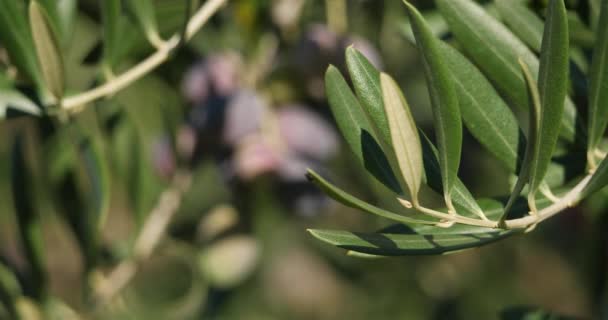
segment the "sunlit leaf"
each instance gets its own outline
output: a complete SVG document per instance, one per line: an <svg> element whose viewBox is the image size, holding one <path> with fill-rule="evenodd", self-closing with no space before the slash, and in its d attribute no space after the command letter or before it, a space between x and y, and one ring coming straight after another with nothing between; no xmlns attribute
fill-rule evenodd
<svg viewBox="0 0 608 320"><path fill-rule="evenodd" d="M328 100L333 114L340 130L350 148L360 162L372 175L395 193L401 194L402 190L397 179L394 174L388 161L377 141L373 129L360 105L352 91L340 73L335 67L331 66L327 70L325 78L325 83Z"/></svg>
<svg viewBox="0 0 608 320"><path fill-rule="evenodd" d="M381 74L380 79L383 95L384 105L389 124L393 147L396 155L401 173L408 187L412 199L416 204L421 183L423 171L423 165L421 145L416 126L408 105L403 94L394 80L386 74Z"/></svg>
<svg viewBox="0 0 608 320"><path fill-rule="evenodd" d="M516 172L519 156L520 145L524 142L523 134L513 113L482 73L459 52L443 42L440 47L453 77L459 100L460 109L464 123L473 136L492 154L508 168L510 172Z"/></svg>
<svg viewBox="0 0 608 320"><path fill-rule="evenodd" d="M547 18L543 36L543 43L541 49L541 55L538 84L541 106L540 124L538 130L539 139L537 148L531 164L530 179L531 192L535 192L542 182L551 160L559 134L567 88L569 64L568 56L569 48L569 40L567 19L565 6L563 0L552 0L549 5Z"/></svg>
<svg viewBox="0 0 608 320"><path fill-rule="evenodd" d="M513 231L498 231L482 233L464 234L439 234L435 235L376 233L360 233L344 231L320 230L308 230L314 237L322 241L335 246L352 251L373 255L390 256L425 255L435 255L448 253L482 246L505 238L513 234Z"/></svg>
<svg viewBox="0 0 608 320"><path fill-rule="evenodd" d="M10 116L14 113L28 114L35 115L40 115L41 111L37 105L24 95L18 91L14 89L10 88L0 88L0 119L6 118Z"/></svg>
<svg viewBox="0 0 608 320"><path fill-rule="evenodd" d="M457 96L449 70L439 47L440 42L432 33L417 9L406 2L406 5L419 51L421 53L433 111L435 129L439 153L439 161L444 189L444 196L448 206L451 207L451 196L452 188L456 180L460 163L462 139L462 125Z"/></svg>
<svg viewBox="0 0 608 320"><path fill-rule="evenodd" d="M608 28L598 28L596 46L593 53L593 61L590 70L589 80L590 84L589 97L589 121L588 125L589 139L588 149L591 154L598 146L605 132L608 121ZM608 25L608 2L603 0L601 9L600 25Z"/></svg>
<svg viewBox="0 0 608 320"><path fill-rule="evenodd" d="M31 1L29 8L30 23L36 51L38 62L41 66L42 76L45 82L46 86L56 99L60 100L64 94L65 76L64 64L60 45L54 32L54 29L50 22L47 14L42 6L36 1Z"/></svg>
<svg viewBox="0 0 608 320"><path fill-rule="evenodd" d="M427 221L414 219L395 213L376 207L351 195L332 184L310 169L307 174L307 178L314 183L333 199L349 207L358 209L368 213L373 214L388 219L403 223L424 224L433 224L437 222L433 221Z"/></svg>

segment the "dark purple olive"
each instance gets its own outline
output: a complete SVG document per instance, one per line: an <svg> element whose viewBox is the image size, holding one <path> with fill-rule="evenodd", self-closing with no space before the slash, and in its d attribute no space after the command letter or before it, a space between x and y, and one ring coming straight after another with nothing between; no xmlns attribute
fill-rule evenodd
<svg viewBox="0 0 608 320"><path fill-rule="evenodd" d="M278 114L280 132L290 151L294 152L300 155L321 161L326 160L336 154L339 144L338 136L333 128L327 121L317 114L302 106L298 105L291 105L279 109Z"/></svg>
<svg viewBox="0 0 608 320"><path fill-rule="evenodd" d="M152 150L152 162L154 170L158 176L168 181L173 175L175 171L176 167L176 163L170 138L166 135L156 139L153 143Z"/></svg>
<svg viewBox="0 0 608 320"><path fill-rule="evenodd" d="M264 100L253 91L249 90L241 90L231 97L226 106L225 113L225 117L223 131L223 142L230 145L235 145L239 143L247 136L254 133L259 132L263 120L264 114L269 108Z"/></svg>
<svg viewBox="0 0 608 320"><path fill-rule="evenodd" d="M201 104L207 99L210 93L210 83L205 64L200 61L189 69L184 76L181 87L182 93L186 100L192 104Z"/></svg>

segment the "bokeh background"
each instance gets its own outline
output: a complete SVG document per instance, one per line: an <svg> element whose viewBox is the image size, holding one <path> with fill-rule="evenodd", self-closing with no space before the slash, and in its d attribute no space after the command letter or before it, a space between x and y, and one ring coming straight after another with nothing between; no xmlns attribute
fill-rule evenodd
<svg viewBox="0 0 608 320"><path fill-rule="evenodd" d="M400 210L388 193L355 162L337 130L325 98L323 76L329 63L344 69L344 49L353 44L378 67L394 76L402 87L418 123L432 136L430 107L420 59L405 35L406 14L401 1L347 0L347 16L340 13L339 1L301 0L233 0L164 66L116 95L95 104L61 127L34 118L20 118L0 123L0 260L17 270L28 270L17 232L11 184L11 150L16 131L29 127L28 149L35 183L35 206L41 215L45 254L52 294L78 312L91 309L83 293L85 268L77 236L71 231L68 215L82 207L68 181L73 160L70 151L72 129L92 132L106 162L110 179L110 200L107 220L102 235L101 273L108 272L131 253L132 245L163 191L172 186L177 174L191 180L163 240L120 294L94 313L98 319L498 319L501 310L515 306L539 307L589 320L605 298L607 215L600 212L608 200L604 193L538 227L534 232L481 248L445 256L361 260L346 256L345 252L314 240L305 230L311 228L375 231L389 223L333 202L305 180L306 168L313 168L360 197L378 205ZM83 91L97 82L102 20L96 0L80 1L66 49L69 91ZM460 177L477 197L492 197L508 193L508 173L466 133ZM121 33L124 48L119 65L124 70L152 52L139 29L127 23ZM156 16L165 37L182 26L184 1L156 0ZM433 9L433 1L412 1L425 13ZM0 42L0 71L9 72L5 63ZM430 202L438 197L426 194Z"/></svg>

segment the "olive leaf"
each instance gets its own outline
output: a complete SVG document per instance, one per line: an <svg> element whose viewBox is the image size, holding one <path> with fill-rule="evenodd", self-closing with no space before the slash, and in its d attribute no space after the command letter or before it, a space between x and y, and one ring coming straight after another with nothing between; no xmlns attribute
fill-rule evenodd
<svg viewBox="0 0 608 320"><path fill-rule="evenodd" d="M591 179L585 188L581 193L579 198L583 199L589 196L605 187L608 183L608 156L602 160L598 167L595 171Z"/></svg>
<svg viewBox="0 0 608 320"><path fill-rule="evenodd" d="M592 154L599 144L605 132L608 121L608 28L598 28L597 35L596 46L593 53L592 64L589 76L590 87L589 94L589 112L588 133L589 137L588 150ZM608 25L608 1L603 1L601 6L600 25Z"/></svg>
<svg viewBox="0 0 608 320"><path fill-rule="evenodd" d="M393 172L389 163L379 144L372 127L358 101L350 88L338 70L331 65L326 72L325 83L327 95L330 107L340 130L351 150L363 166L379 181L391 190L397 194L401 194L402 190L398 180Z"/></svg>
<svg viewBox="0 0 608 320"><path fill-rule="evenodd" d="M349 207L358 209L371 214L402 223L423 224L435 224L437 221L419 220L411 218L395 213L376 207L349 194L324 179L314 171L309 169L307 174L307 178L314 183L328 195L335 200Z"/></svg>
<svg viewBox="0 0 608 320"><path fill-rule="evenodd" d="M527 65L520 59L520 63L524 77L528 86L528 93L531 101L530 104L532 106L529 110L528 138L523 161L522 167L519 173L517 181L512 191L508 201L505 207L504 213L500 220L501 223L507 219L511 208L519 196L524 187L530 180L530 169L534 159L533 159L538 153L540 140L539 131L541 115L541 108L540 94L534 79Z"/></svg>
<svg viewBox="0 0 608 320"><path fill-rule="evenodd" d="M29 272L28 276L34 289L34 294L36 298L41 299L47 294L47 284L48 286L44 249L42 235L42 228L40 219L40 215L35 204L35 197L36 191L35 184L26 153L26 139L24 135L18 134L15 138L13 145L11 163L11 174L12 192L20 238L29 267Z"/></svg>
<svg viewBox="0 0 608 320"><path fill-rule="evenodd" d="M526 7L524 3L517 1L494 1L501 18L502 18L511 31L527 44L530 48L536 52L540 52L543 33L543 23L541 18L536 15L533 11Z"/></svg>
<svg viewBox="0 0 608 320"><path fill-rule="evenodd" d="M382 90L380 86L380 73L361 52L351 46L346 51L346 60L349 73L351 79L357 96L368 116L372 124L385 144L390 146L391 142L391 136L387 116L384 109L382 97Z"/></svg>
<svg viewBox="0 0 608 320"><path fill-rule="evenodd" d="M524 143L523 135L518 124L516 117L490 83L481 72L458 51L445 43L441 43L440 48L450 69L458 95L461 114L465 125L471 133L483 146L512 172L516 172L518 163L520 159L520 145Z"/></svg>
<svg viewBox="0 0 608 320"><path fill-rule="evenodd" d="M356 233L345 231L340 231L312 229L308 232L318 239L329 244L345 249L370 255L392 256L415 255L435 255L448 253L482 246L505 238L515 233L512 231L498 231L481 233L465 234L406 234L384 233Z"/></svg>
<svg viewBox="0 0 608 320"><path fill-rule="evenodd" d="M439 47L440 42L432 33L421 15L415 7L405 2L419 50L421 54L433 110L434 124L439 152L439 162L441 170L445 199L449 209L452 205L451 196L452 188L456 180L460 163L462 139L462 125L457 96L450 73Z"/></svg>
<svg viewBox="0 0 608 320"><path fill-rule="evenodd" d="M560 123L564 109L564 100L566 96L568 79L569 61L568 57L569 49L569 41L567 15L563 0L552 0L549 5L548 12L541 50L538 84L541 106L541 113L538 131L539 139L535 154L532 159L530 169L530 192L534 193L541 184L549 166L557 141L560 129Z"/></svg>
<svg viewBox="0 0 608 320"><path fill-rule="evenodd" d="M120 36L121 0L107 0L100 2L103 22L103 51L104 61L108 67L112 68L116 62L117 52L119 45Z"/></svg>
<svg viewBox="0 0 608 320"><path fill-rule="evenodd" d="M30 22L34 44L39 63L41 67L42 75L46 86L57 101L61 100L63 96L65 88L65 75L64 64L61 49L52 25L49 20L48 16L43 7L36 1L31 1L29 7L29 12Z"/></svg>
<svg viewBox="0 0 608 320"><path fill-rule="evenodd" d="M153 1L151 0L125 0L127 7L138 23L142 29L147 38L150 43L156 46L162 42L158 31L158 27L156 18L156 14Z"/></svg>
<svg viewBox="0 0 608 320"><path fill-rule="evenodd" d="M467 55L484 73L491 81L502 95L506 97L508 102L526 111L529 106L525 81L520 71L518 60L522 59L530 68L536 79L539 63L538 59L530 49L505 26L485 11L482 7L471 0L437 0L438 7L456 38L462 46ZM570 142L574 141L577 132L577 110L571 99L565 98L565 109L561 123L561 137Z"/></svg>
<svg viewBox="0 0 608 320"><path fill-rule="evenodd" d="M385 111L388 119L393 148L397 158L399 167L403 178L408 187L412 201L416 204L418 203L418 194L421 183L423 171L423 165L421 145L416 126L408 105L403 94L394 80L388 75L383 73L380 76Z"/></svg>
<svg viewBox="0 0 608 320"><path fill-rule="evenodd" d="M32 37L28 23L26 11L21 1L7 0L0 0L0 41L4 49L6 49L11 61L17 68L20 74L34 83L39 88L43 88L43 83L38 66Z"/></svg>

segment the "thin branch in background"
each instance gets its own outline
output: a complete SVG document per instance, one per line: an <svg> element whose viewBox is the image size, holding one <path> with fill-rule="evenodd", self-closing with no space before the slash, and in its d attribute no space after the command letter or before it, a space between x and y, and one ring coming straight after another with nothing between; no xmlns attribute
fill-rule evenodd
<svg viewBox="0 0 608 320"><path fill-rule="evenodd" d="M179 34L176 34L158 48L158 50L146 59L124 73L115 77L114 79L98 87L86 92L70 97L66 97L62 104L62 108L70 113L79 113L89 103L101 98L111 95L127 87L152 71L166 61L170 57L172 52L179 46L181 38ZM209 0L196 12L188 24L185 34L185 41L190 40L228 0Z"/></svg>
<svg viewBox="0 0 608 320"><path fill-rule="evenodd" d="M96 304L98 308L110 303L114 297L118 295L130 282L134 277L141 263L147 260L162 241L165 235L171 220L178 210L185 192L190 189L191 181L191 175L186 172L179 171L174 176L169 187L160 195L157 205L149 214L147 219L134 245L134 251L131 258L123 261L111 271L109 272L107 278L102 276L97 279Z"/></svg>

